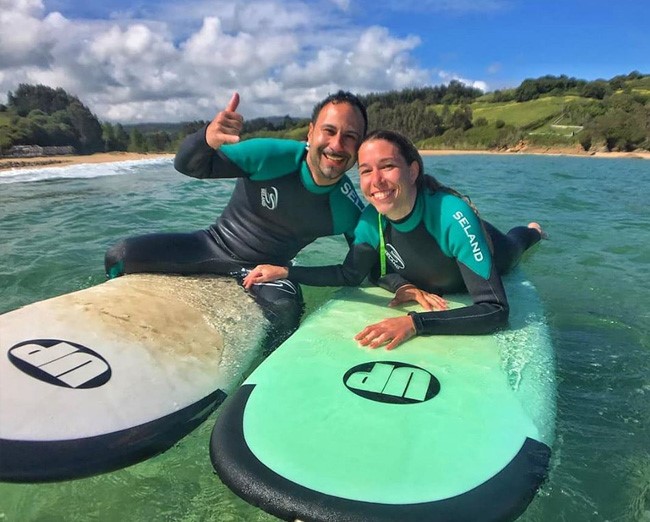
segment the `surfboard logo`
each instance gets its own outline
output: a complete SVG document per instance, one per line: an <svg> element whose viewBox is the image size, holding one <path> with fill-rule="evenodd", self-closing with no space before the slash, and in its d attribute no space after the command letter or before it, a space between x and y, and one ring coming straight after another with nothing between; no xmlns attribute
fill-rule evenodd
<svg viewBox="0 0 650 522"><path fill-rule="evenodd" d="M109 364L103 357L87 347L69 341L53 339L39 339L25 341L15 345L8 351L9 360L15 367L29 376L50 384L63 387L79 389L95 388L104 385L111 377L112 371Z"/></svg>
<svg viewBox="0 0 650 522"><path fill-rule="evenodd" d="M346 387L354 393L364 398L378 402L397 404L410 404L419 403L430 400L440 392L440 384L437 378L425 369L405 363L390 361L365 363L352 368L344 374L343 381Z"/></svg>

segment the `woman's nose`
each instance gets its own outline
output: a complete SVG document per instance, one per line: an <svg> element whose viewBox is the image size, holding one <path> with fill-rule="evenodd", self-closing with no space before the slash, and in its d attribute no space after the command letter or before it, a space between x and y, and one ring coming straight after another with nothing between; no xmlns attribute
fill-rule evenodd
<svg viewBox="0 0 650 522"><path fill-rule="evenodd" d="M370 178L372 184L374 185L378 185L382 184L383 180L380 169L374 168L371 173Z"/></svg>

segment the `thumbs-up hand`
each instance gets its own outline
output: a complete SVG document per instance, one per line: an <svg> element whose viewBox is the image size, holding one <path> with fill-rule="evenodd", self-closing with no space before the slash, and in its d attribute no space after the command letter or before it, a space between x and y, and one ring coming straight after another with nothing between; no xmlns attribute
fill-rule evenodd
<svg viewBox="0 0 650 522"><path fill-rule="evenodd" d="M237 143L240 139L239 135L243 127L243 117L236 110L239 104L240 99L239 95L236 91L231 98L225 110L219 112L208 126L206 132L205 138L208 145L214 149L218 149L223 143Z"/></svg>

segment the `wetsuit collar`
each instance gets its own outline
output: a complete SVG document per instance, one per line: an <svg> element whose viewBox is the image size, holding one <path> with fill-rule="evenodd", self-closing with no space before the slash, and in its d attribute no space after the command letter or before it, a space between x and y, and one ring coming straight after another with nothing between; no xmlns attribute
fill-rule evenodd
<svg viewBox="0 0 650 522"><path fill-rule="evenodd" d="M395 229L401 232L409 232L416 228L422 220L424 211L424 198L421 191L418 192L415 203L413 208L409 215L399 220L395 221L387 219Z"/></svg>

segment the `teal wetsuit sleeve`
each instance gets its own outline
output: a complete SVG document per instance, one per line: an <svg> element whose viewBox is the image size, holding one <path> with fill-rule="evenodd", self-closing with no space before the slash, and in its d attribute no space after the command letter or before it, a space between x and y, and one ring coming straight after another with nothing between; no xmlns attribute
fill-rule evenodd
<svg viewBox="0 0 650 522"><path fill-rule="evenodd" d="M292 140L266 139L253 139L230 145L223 145L217 150L210 148L205 139L206 127L191 135L187 136L180 146L175 158L174 165L178 171L189 176L202 179L207 178L225 178L248 177L259 180L270 179L280 177L296 170L305 151L305 143Z"/></svg>
<svg viewBox="0 0 650 522"><path fill-rule="evenodd" d="M257 181L261 181L278 178L297 171L306 152L306 143L300 141L281 139L259 138L247 140L236 144L221 146L220 151L225 157L236 165L252 179Z"/></svg>
<svg viewBox="0 0 650 522"><path fill-rule="evenodd" d="M441 205L441 221L440 238L447 241L442 247L455 258L464 281L473 301L473 305L451 310L432 312L415 313L411 314L418 334L466 334L470 335L490 333L508 324L509 308L504 288L500 277L493 263L486 236L478 218L468 205L458 198L454 198L450 203Z"/></svg>

